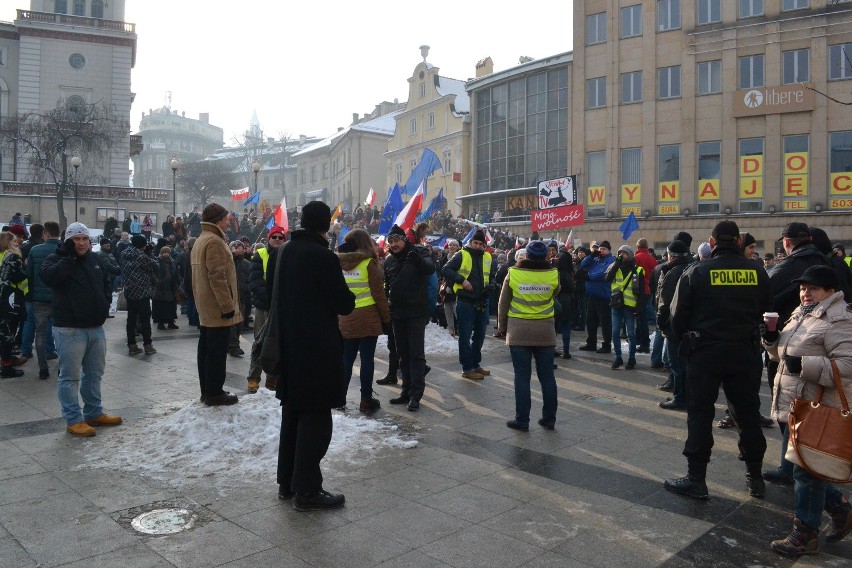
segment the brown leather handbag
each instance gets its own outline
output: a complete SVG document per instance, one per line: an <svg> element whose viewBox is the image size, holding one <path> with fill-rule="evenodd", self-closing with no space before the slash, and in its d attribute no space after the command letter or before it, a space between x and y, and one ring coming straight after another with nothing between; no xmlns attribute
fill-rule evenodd
<svg viewBox="0 0 852 568"><path fill-rule="evenodd" d="M842 411L821 403L824 387L819 387L815 400L811 401L800 398L793 400L788 418L789 440L785 458L789 461L798 465L817 478L834 483L852 483L852 414L842 386L840 375L836 362L832 359L831 364L834 384L842 404Z"/></svg>

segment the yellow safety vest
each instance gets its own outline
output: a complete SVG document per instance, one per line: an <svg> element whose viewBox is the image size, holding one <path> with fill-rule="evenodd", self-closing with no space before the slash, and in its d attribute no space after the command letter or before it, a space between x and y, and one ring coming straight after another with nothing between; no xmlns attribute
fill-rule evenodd
<svg viewBox="0 0 852 568"><path fill-rule="evenodd" d="M473 258L469 251L463 249L459 251L461 253L462 257L461 265L457 272L465 279L468 279L473 267ZM482 268L483 278L483 288L487 287L489 283L492 258L491 254L487 252L483 252L483 264ZM463 288L462 284L454 283L452 291L457 292Z"/></svg>
<svg viewBox="0 0 852 568"><path fill-rule="evenodd" d="M637 303L637 299L633 289L632 281L628 285L627 280L632 278L632 270L626 273L620 268L619 268L611 285L612 292L619 291L623 292L624 300L624 307L636 307ZM639 266L635 266L635 272L637 276L644 276L644 269Z"/></svg>
<svg viewBox="0 0 852 568"><path fill-rule="evenodd" d="M376 304L375 300L372 296L369 284L368 265L374 259L368 258L359 263L356 267L351 270L343 270L343 275L347 285L350 290L355 296L355 309L361 308Z"/></svg>
<svg viewBox="0 0 852 568"><path fill-rule="evenodd" d="M18 283L10 283L11 287L21 290L25 296L29 293L28 279L25 279ZM4 260L6 255L9 251L7 250L0 253L0 264Z"/></svg>
<svg viewBox="0 0 852 568"><path fill-rule="evenodd" d="M512 293L512 297L507 315L514 318L535 320L551 318L555 316L554 305L554 293L558 286L559 280L558 272L555 268L546 270L536 270L513 267L509 269L509 283Z"/></svg>
<svg viewBox="0 0 852 568"><path fill-rule="evenodd" d="M269 250L265 247L259 248L256 252L260 257L262 261L263 271L263 279L266 280L267 267L270 255Z"/></svg>

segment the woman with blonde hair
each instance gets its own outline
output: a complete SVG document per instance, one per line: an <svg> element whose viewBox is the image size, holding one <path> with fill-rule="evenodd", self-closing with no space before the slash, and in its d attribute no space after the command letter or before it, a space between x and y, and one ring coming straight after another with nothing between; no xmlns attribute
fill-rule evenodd
<svg viewBox="0 0 852 568"><path fill-rule="evenodd" d="M4 230L0 235L0 362L3 366L0 370L0 378L9 378L18 377L24 374L23 370L15 369L13 365L25 363L26 359L13 359L13 352L15 340L21 321L25 319L24 296L27 290L27 281L23 266L22 258L17 244L16 235Z"/></svg>
<svg viewBox="0 0 852 568"><path fill-rule="evenodd" d="M348 389L355 359L360 354L361 399L359 409L363 412L371 412L381 407L380 403L373 395L372 385L373 381L375 350L378 336L384 334L390 326L390 315L388 302L384 289L382 272L378 262L378 251L375 243L364 229L353 229L344 236L344 243L339 246L338 255L345 280L349 288L355 295L355 308L351 314L339 317L339 326L343 339L344 381L344 396Z"/></svg>

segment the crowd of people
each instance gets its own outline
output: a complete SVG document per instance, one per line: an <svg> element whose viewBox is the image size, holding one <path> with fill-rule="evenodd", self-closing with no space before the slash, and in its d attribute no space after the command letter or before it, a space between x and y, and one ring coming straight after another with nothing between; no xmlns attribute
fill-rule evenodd
<svg viewBox="0 0 852 568"><path fill-rule="evenodd" d="M637 353L650 353L652 368L664 370L668 379L657 387L672 394L658 405L665 410L686 412L685 475L664 480L667 491L698 499L708 499L706 479L711 456L715 402L723 388L729 413L716 426L736 428L749 495L763 499L767 482L794 487L794 520L791 534L770 544L773 550L790 557L817 553L823 511L831 518L825 542L835 543L852 531L852 509L846 496L799 461L787 446L792 434L787 422L791 400L801 396L811 400L824 390L823 405L841 406L832 371L837 366L845 395L852 398L852 275L843 245L833 244L824 230L796 221L781 231L782 253L759 256L754 238L727 219L716 224L709 239L692 250L693 236L681 230L658 257L643 238L615 250L608 241L573 248L554 241L486 231L442 212L406 231L394 224L381 246L370 234L379 210L366 208L353 214L351 229L336 239L330 207L313 201L298 211L298 228L274 226L255 242L225 207L210 203L198 216L198 235L179 218L166 220L162 237L155 238L144 219L129 232L118 226L94 253L87 226L72 222L61 237L58 223L50 221L27 228L15 218L0 234L0 377L17 377L35 347L40 379L49 379L47 360L59 358L58 396L69 434L95 436L95 427L121 424L121 418L104 412L99 395L106 348L103 328L116 290L125 306L128 355L154 356L151 321L161 330L177 329L178 308L199 331L197 362L201 403L210 406L237 404L238 396L224 389L227 356L240 357L239 335L252 330L258 345L275 340L281 364L274 373L261 362L261 349L252 349L246 392L256 393L266 370L265 388L274 390L283 407L278 469L279 496L300 511L343 507L345 496L325 491L320 464L332 437L332 409L344 409L355 361L359 359L360 411L370 415L382 406L372 386L400 384L400 392L387 402L418 412L426 386L425 329L431 320L457 339L460 378L483 382L490 374L481 352L493 315L497 317L493 336L506 341L514 370L515 410L506 427L529 432L533 360L543 399L539 425L547 431L557 428L556 357L569 360L572 330L586 335L578 350L613 355L611 370L635 370ZM764 470L765 429L777 427L782 450L777 466ZM388 335L389 373L376 382L374 361L378 336ZM760 391L764 370L773 395L769 416L761 416ZM426 235L440 231L454 235L444 246L429 246Z"/></svg>

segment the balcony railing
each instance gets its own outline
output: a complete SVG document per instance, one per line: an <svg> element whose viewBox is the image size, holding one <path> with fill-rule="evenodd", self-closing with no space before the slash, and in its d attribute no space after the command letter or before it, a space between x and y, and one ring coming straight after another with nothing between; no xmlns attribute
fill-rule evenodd
<svg viewBox="0 0 852 568"><path fill-rule="evenodd" d="M78 198L114 200L159 201L172 201L172 190L169 189L79 185L77 189ZM54 184L49 184L18 182L0 182L1 195L55 197L57 189ZM74 184L69 183L66 190L66 197L74 195Z"/></svg>
<svg viewBox="0 0 852 568"><path fill-rule="evenodd" d="M86 27L123 32L135 33L135 24L121 21L110 20L45 12L39 12L17 9L17 19L34 22L47 23L53 23L81 27Z"/></svg>

